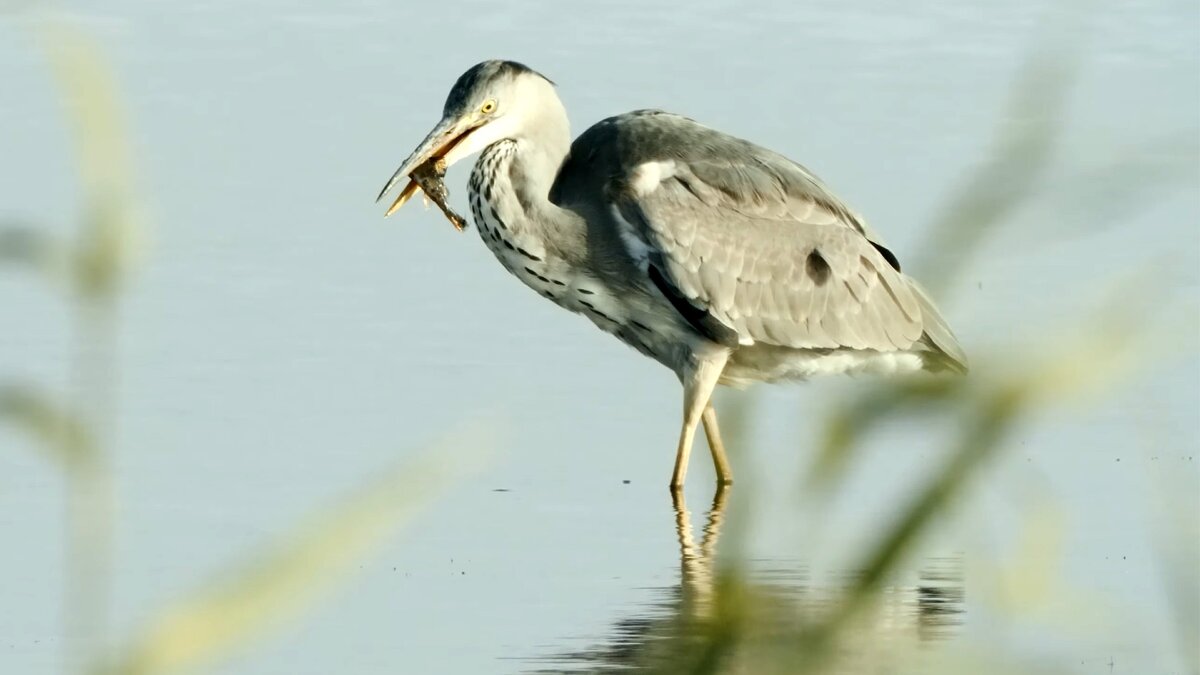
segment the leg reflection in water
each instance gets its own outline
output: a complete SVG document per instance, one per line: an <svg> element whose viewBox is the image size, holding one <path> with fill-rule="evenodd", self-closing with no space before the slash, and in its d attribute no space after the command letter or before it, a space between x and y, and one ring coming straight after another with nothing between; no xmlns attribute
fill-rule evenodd
<svg viewBox="0 0 1200 675"><path fill-rule="evenodd" d="M805 644L812 639L813 629L827 619L852 587L855 570L833 570L815 578L805 559L740 559L733 550L735 564L720 566L718 546L728 514L727 506L732 490L722 487L716 491L702 526L698 530L681 491L673 493L674 521L680 568L677 583L649 590L648 598L636 608L626 609L603 636L586 637L587 646L579 648L579 637L569 638L570 647L552 655L531 659L531 673L589 672L686 673L780 673L813 672L855 674L896 671L891 665L954 637L962 620L964 594L961 556L923 558L919 567L907 569L910 582L884 586L873 598L872 608L838 634L832 660L808 662ZM738 543L733 531L725 546ZM665 517L661 524L664 536L668 533Z"/></svg>
<svg viewBox="0 0 1200 675"><path fill-rule="evenodd" d="M699 547L696 543L690 516L682 490L672 493L677 535L680 549L681 576L680 580L681 610L697 618L708 618L712 616L715 579L714 571L717 545L723 523L724 511L729 490L726 485L720 485L717 489L703 529Z"/></svg>

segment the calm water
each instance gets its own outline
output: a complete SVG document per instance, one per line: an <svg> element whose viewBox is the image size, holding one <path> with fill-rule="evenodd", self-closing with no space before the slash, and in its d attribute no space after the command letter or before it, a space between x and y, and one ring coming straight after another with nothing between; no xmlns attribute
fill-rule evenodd
<svg viewBox="0 0 1200 675"><path fill-rule="evenodd" d="M406 2L197 2L184 5L123 1L62 4L106 48L123 89L154 240L122 310L114 636L127 636L166 606L393 461L482 416L502 420L495 460L427 508L313 615L218 667L224 673L475 673L541 671L618 665L705 591L717 551L737 556L782 608L823 601L855 572L846 568L939 461L942 434L900 423L873 437L870 450L826 512L802 513L796 489L831 396L871 385L869 379L756 390L752 434L733 454L740 481L717 520L721 546L702 544L712 489L708 461L693 462L686 509L677 513L666 492L678 422L679 390L673 376L509 279L472 233L457 235L436 211L409 207L385 223L374 193L435 120L453 78L483 57L520 59L557 81L577 132L604 116L640 107L665 107L773 147L813 168L880 230L902 260L909 259L942 199L987 153L1003 110L1009 85L1053 13L1040 2L852 2L818 8L682 0L660 3L461 2L422 6ZM1200 12L1194 2L1155 1L1096 4L1065 30L1083 34L1085 58L1048 184L1085 188L1067 195L1051 188L994 237L943 309L973 356L1012 343L1037 344L1144 269L1152 270L1141 297L1188 335L1149 355L1144 373L1102 396L1047 410L1016 433L955 515L941 521L889 592L890 624L862 637L867 646L889 631L920 642L931 660L993 650L1078 673L1181 673L1185 668L1158 551L1177 514L1198 508L1200 364L1194 352L1200 297L1200 195L1194 182L1108 202L1114 184L1087 179L1140 147L1195 165L1200 105ZM0 427L0 672L47 674L61 665L62 480L22 437ZM72 153L56 91L27 21L0 14L0 218L32 219L64 232L79 212ZM21 274L0 271L0 377L62 384L69 350L66 316L56 296ZM462 211L467 168L455 167L448 185Z"/></svg>

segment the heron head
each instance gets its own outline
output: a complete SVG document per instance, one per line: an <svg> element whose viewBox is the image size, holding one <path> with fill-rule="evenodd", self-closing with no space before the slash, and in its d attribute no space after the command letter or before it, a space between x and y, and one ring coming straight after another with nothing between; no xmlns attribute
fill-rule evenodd
<svg viewBox="0 0 1200 675"><path fill-rule="evenodd" d="M425 164L442 160L447 167L501 140L518 138L537 126L539 118L545 111L547 102L553 102L561 110L552 82L527 66L512 61L490 60L475 65L460 76L447 97L441 119L386 183L377 200L381 199L403 179ZM410 183L389 210L388 215L398 208L414 188Z"/></svg>

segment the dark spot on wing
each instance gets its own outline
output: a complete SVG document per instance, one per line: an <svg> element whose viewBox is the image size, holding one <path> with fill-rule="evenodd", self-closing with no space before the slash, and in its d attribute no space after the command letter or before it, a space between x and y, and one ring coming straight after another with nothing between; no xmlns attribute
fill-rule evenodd
<svg viewBox="0 0 1200 675"><path fill-rule="evenodd" d="M900 273L901 267L897 258L890 250L875 242L870 242L875 249L880 253L893 269Z"/></svg>
<svg viewBox="0 0 1200 675"><path fill-rule="evenodd" d="M806 262L806 269L807 273L817 286L823 286L828 280L831 275L831 269L828 263L815 248L807 257Z"/></svg>

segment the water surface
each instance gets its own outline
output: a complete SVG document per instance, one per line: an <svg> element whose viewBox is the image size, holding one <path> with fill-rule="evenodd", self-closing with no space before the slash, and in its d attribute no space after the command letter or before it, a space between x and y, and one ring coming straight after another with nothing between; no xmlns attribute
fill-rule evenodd
<svg viewBox="0 0 1200 675"><path fill-rule="evenodd" d="M208 2L180 5L124 0L62 5L106 48L124 94L141 187L155 228L144 264L122 307L114 635L126 636L168 604L398 458L485 414L497 420L498 458L427 509L312 617L216 668L223 673L521 672L618 666L692 609L715 562L681 540L681 512L700 533L712 495L710 467L694 461L687 495L693 508L676 511L666 491L678 425L679 391L675 377L508 278L472 233L456 234L436 211L410 207L384 223L373 194L436 119L453 78L483 57L517 58L555 79L577 132L601 117L635 108L664 107L764 144L809 165L875 225L903 261L915 257L928 221L964 174L988 158L996 125L1022 123L1004 116L1009 87L1056 12L1042 3L853 2L820 8L711 1L647 3L461 2L420 9L405 2ZM1018 430L954 516L943 519L889 587L892 623L861 635L864 652L885 635L927 646L933 660L989 649L1069 672L1170 673L1184 668L1157 543L1176 526L1166 494L1196 505L1200 365L1192 343L1150 354L1139 376L1083 404L1053 407ZM1196 5L1161 0L1097 5L1066 23L1084 55L1047 185L1072 185L1018 211L941 304L972 355L1010 344L1041 344L1140 270L1154 270L1140 299L1195 333L1200 296L1200 200L1195 183L1107 203L1111 182L1087 182L1134 150L1169 141L1161 154L1195 153L1200 102ZM796 492L830 399L871 385L870 379L756 390L751 434L732 453L739 481L724 512L720 554L740 563L786 617L836 594L856 571L849 568L940 460L946 431L897 422L871 437L869 450L825 512L804 512ZM22 437L1 427L0 524L9 553L0 558L0 670L13 673L53 673L61 664L62 481ZM30 219L64 232L79 214L71 146L52 81L24 18L0 16L0 218ZM17 272L0 274L0 376L63 385L70 334L59 297ZM449 185L461 207L467 168L455 167Z"/></svg>

